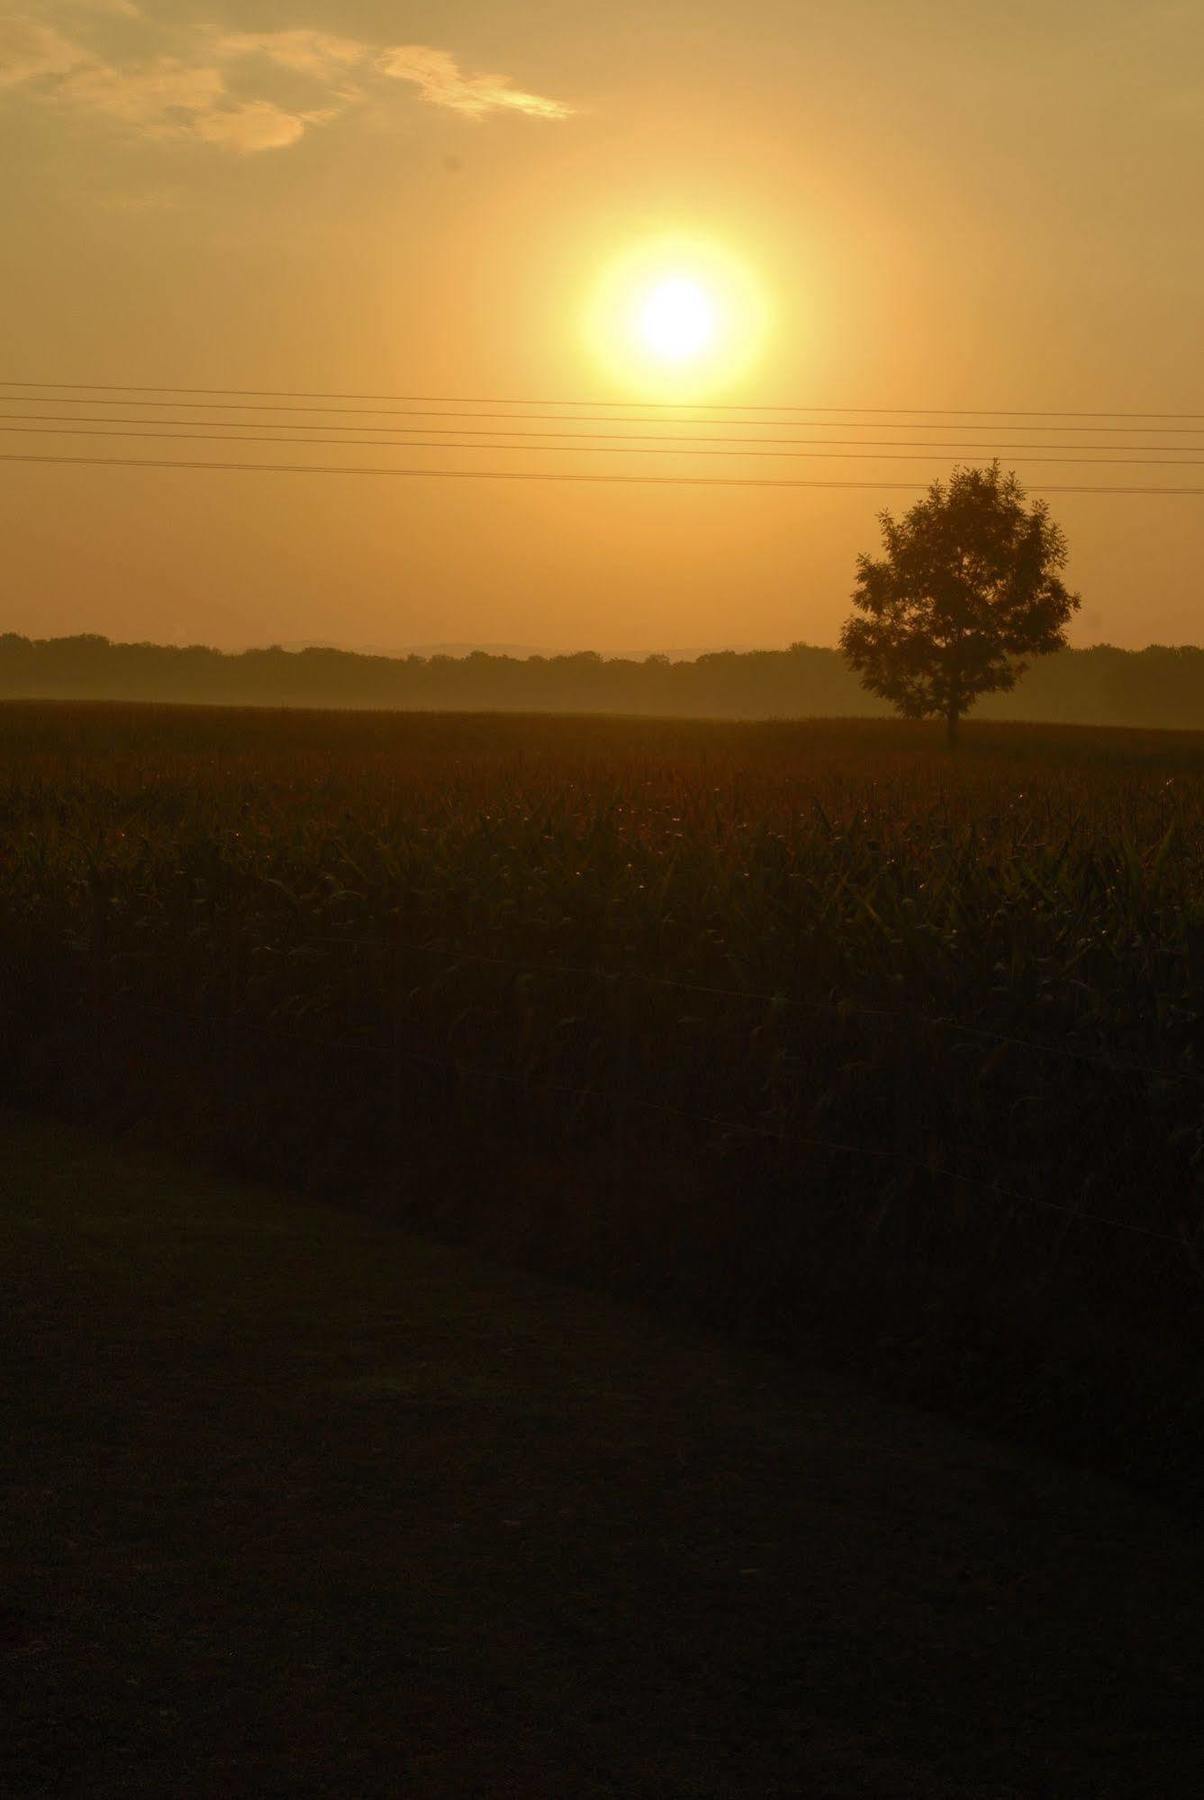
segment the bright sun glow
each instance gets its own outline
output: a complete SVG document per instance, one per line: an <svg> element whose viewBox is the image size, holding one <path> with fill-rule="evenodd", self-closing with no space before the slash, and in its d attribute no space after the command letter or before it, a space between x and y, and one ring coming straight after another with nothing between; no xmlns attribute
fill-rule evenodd
<svg viewBox="0 0 1204 1800"><path fill-rule="evenodd" d="M768 310L763 290L746 265L722 243L699 236L676 233L642 243L614 257L604 267L586 307L585 332L592 359L608 383L648 399L703 400L743 383L763 356L768 329Z"/></svg>
<svg viewBox="0 0 1204 1800"><path fill-rule="evenodd" d="M713 342L716 326L715 308L705 289L697 282L687 277L674 277L658 283L642 302L639 315L639 328L644 340L657 355L675 362L695 357Z"/></svg>

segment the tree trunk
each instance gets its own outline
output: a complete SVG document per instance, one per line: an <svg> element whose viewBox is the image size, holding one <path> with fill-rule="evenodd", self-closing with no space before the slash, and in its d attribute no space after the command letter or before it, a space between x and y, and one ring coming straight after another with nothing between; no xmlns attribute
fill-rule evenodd
<svg viewBox="0 0 1204 1800"><path fill-rule="evenodd" d="M947 747L951 750L956 749L958 742L960 713L956 707L950 707L946 713L946 739Z"/></svg>

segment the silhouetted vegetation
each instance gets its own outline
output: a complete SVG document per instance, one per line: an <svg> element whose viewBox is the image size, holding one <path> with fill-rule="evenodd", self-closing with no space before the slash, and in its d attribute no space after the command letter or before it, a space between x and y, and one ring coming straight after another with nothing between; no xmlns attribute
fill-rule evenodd
<svg viewBox="0 0 1204 1800"><path fill-rule="evenodd" d="M1021 658L1067 648L1064 626L1081 602L1065 588L1057 573L1065 564L1068 546L1041 501L1026 509L1024 492L1015 474L1004 475L997 461L986 469L955 469L947 487L938 480L899 522L885 509L880 515L885 555L859 557L854 602L863 616L852 615L841 632L841 648L869 691L891 702L903 718L943 718L950 745L956 742L960 720L982 695L1011 691L1029 666Z"/></svg>
<svg viewBox="0 0 1204 1800"><path fill-rule="evenodd" d="M0 709L0 1039L9 1097L160 1135L272 1180L312 1186L626 1285L868 1365L884 1379L1167 1480L1198 1474L1204 947L1204 737L971 727L955 764L932 727L891 721L792 725L357 715L12 705Z"/></svg>
<svg viewBox="0 0 1204 1800"><path fill-rule="evenodd" d="M799 643L784 651L710 653L691 661L605 659L595 653L523 659L485 654L396 658L322 649L291 652L276 647L230 654L207 648L115 643L95 635L42 640L0 635L0 698L131 700L208 705L467 711L567 711L720 718L883 717L891 712L890 704L867 693L838 650ZM976 711L982 719L1023 718L1034 722L1204 729L1204 649L1155 645L1136 653L1105 645L1041 657L1015 692L985 696Z"/></svg>

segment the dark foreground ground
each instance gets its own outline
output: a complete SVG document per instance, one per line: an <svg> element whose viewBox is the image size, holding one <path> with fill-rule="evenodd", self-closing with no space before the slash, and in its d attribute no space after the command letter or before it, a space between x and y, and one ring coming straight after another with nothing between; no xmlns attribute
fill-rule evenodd
<svg viewBox="0 0 1204 1800"><path fill-rule="evenodd" d="M668 1329L643 1314L343 1215L211 1181L74 1136L7 1121L1 1160L6 1410L11 1426L3 1636L6 1796L213 1796L752 1797L1167 1797L1204 1792L1202 1547L1184 1520L1109 1484L870 1397L839 1381Z"/></svg>
<svg viewBox="0 0 1204 1800"><path fill-rule="evenodd" d="M849 719L746 724L690 720L0 704L0 1091L7 1106L172 1149L186 1160L482 1249L552 1278L567 1277L871 1380L880 1392L1204 1507L1204 734L970 724L954 758L932 722Z"/></svg>

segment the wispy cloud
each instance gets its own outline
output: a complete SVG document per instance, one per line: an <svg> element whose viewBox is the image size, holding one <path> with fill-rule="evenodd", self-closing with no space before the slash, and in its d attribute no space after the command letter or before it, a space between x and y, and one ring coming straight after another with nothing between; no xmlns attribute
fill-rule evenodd
<svg viewBox="0 0 1204 1800"><path fill-rule="evenodd" d="M64 0L66 10L74 10L129 19L139 19L144 17L142 9L131 0Z"/></svg>
<svg viewBox="0 0 1204 1800"><path fill-rule="evenodd" d="M502 111L550 121L568 117L571 109L561 102L521 90L505 74L465 74L452 53L426 45L381 46L310 28L258 32L156 26L131 0L61 0L52 10L60 21L86 13L95 21L110 18L109 38L128 47L132 20L152 53L137 60L102 52L65 29L28 16L0 17L0 89L86 116L116 121L135 134L157 140L190 140L242 155L285 148L367 99L372 80L410 83L427 103L475 120ZM296 88L312 88L312 103Z"/></svg>
<svg viewBox="0 0 1204 1800"><path fill-rule="evenodd" d="M561 102L516 89L508 76L491 74L465 75L453 55L428 46L408 45L385 49L376 60L376 66L385 76L415 84L429 103L475 118L500 110L514 111L536 118L555 120L567 118L572 110Z"/></svg>
<svg viewBox="0 0 1204 1800"><path fill-rule="evenodd" d="M147 63L120 68L98 62L73 69L57 86L54 96L63 104L171 135L187 129L187 120L207 116L222 104L225 93L223 78L217 69L190 65L170 56Z"/></svg>
<svg viewBox="0 0 1204 1800"><path fill-rule="evenodd" d="M311 124L325 123L332 116L330 112L298 114L289 112L272 102L260 100L208 112L196 121L195 134L204 141L243 154L286 147L298 141Z"/></svg>
<svg viewBox="0 0 1204 1800"><path fill-rule="evenodd" d="M329 79L366 59L370 54L370 47L356 40L309 29L294 29L259 33L226 33L217 37L213 46L215 54L224 59L261 56L281 67L321 79Z"/></svg>
<svg viewBox="0 0 1204 1800"><path fill-rule="evenodd" d="M51 27L28 18L0 17L0 89L7 89L63 75L88 59L88 52Z"/></svg>

